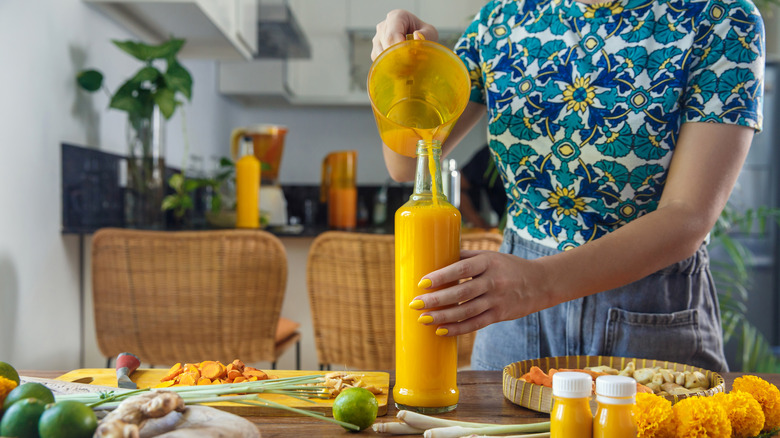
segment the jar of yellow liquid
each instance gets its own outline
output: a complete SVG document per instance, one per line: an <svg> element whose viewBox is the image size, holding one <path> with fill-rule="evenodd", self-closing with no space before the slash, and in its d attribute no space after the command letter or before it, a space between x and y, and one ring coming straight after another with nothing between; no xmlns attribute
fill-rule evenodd
<svg viewBox="0 0 780 438"><path fill-rule="evenodd" d="M437 326L425 325L418 321L424 311L412 309L410 305L414 298L434 290L421 288L417 285L425 275L458 261L460 257L461 216L459 211L448 202L442 191L440 162L441 148L439 141L420 140L417 149L417 164L414 191L408 202L396 211L395 219L396 359L396 383L393 390L394 400L398 408L429 414L447 412L456 408L459 394L456 382L457 368L457 337L437 335Z"/></svg>
<svg viewBox="0 0 780 438"><path fill-rule="evenodd" d="M596 399L598 406L593 425L593 438L636 438L638 431L634 420L633 409L635 404L636 386L636 381L629 376L599 376L596 381Z"/></svg>
<svg viewBox="0 0 780 438"><path fill-rule="evenodd" d="M578 372L558 372L553 375L552 384L554 403L551 413L550 438L591 438L593 430L593 416L589 402L592 392L592 379L590 375Z"/></svg>

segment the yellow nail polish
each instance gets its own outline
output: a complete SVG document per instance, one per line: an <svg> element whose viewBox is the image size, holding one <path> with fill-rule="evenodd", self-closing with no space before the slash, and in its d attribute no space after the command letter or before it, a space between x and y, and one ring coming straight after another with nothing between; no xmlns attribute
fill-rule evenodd
<svg viewBox="0 0 780 438"><path fill-rule="evenodd" d="M422 315L418 318L417 322L423 324L429 324L433 322L434 320L432 316L428 315Z"/></svg>
<svg viewBox="0 0 780 438"><path fill-rule="evenodd" d="M423 278L418 284L418 288L421 288L426 289L432 286L432 282L431 280L427 278Z"/></svg>
<svg viewBox="0 0 780 438"><path fill-rule="evenodd" d="M415 310L419 310L423 309L425 305L423 301L419 299L414 299L409 305L410 308Z"/></svg>
<svg viewBox="0 0 780 438"><path fill-rule="evenodd" d="M435 333L438 336L444 336L448 334L449 333L447 329L442 327L439 328L438 327Z"/></svg>

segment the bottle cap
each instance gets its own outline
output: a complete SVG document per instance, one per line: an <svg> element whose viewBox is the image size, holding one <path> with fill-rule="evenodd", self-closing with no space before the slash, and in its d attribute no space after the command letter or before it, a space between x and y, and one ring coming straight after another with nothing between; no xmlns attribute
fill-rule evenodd
<svg viewBox="0 0 780 438"><path fill-rule="evenodd" d="M632 378L625 376L618 376L610 375L608 376L599 376L596 380L596 388L597 400L615 404L628 404L633 403L636 392L637 382ZM613 399L610 400L604 400L604 397ZM616 399L624 399L622 400L614 400Z"/></svg>
<svg viewBox="0 0 780 438"><path fill-rule="evenodd" d="M590 397L592 393L592 379L590 375L579 372L558 372L553 375L552 382L553 396L567 398L577 398Z"/></svg>

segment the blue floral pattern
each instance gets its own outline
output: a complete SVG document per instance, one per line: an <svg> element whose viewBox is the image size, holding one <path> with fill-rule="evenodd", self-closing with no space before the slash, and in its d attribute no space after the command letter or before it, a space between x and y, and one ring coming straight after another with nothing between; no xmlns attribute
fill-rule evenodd
<svg viewBox="0 0 780 438"><path fill-rule="evenodd" d="M625 0L589 5L570 0L493 0L482 9L456 46L456 51L469 68L472 80L471 100L487 105L489 144L509 197L507 226L521 236L563 251L597 238L657 208L682 122L708 122L737 124L761 130L764 62L763 21L750 0Z"/></svg>

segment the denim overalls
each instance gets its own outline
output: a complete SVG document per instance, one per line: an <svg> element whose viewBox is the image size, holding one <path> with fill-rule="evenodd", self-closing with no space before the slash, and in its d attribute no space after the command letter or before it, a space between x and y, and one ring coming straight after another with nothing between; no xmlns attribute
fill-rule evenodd
<svg viewBox="0 0 780 438"><path fill-rule="evenodd" d="M722 331L717 295L709 269L709 258L706 246L702 245L693 256L669 266L628 285L566 302L516 320L495 323L478 331L473 348L471 363L472 368L499 370L511 363L523 360L545 357L577 355L600 355L659 359L692 365L718 372L728 371L723 349ZM513 254L526 259L533 259L555 254L557 250L523 240L507 229L500 252Z"/></svg>

